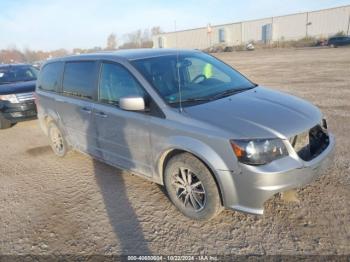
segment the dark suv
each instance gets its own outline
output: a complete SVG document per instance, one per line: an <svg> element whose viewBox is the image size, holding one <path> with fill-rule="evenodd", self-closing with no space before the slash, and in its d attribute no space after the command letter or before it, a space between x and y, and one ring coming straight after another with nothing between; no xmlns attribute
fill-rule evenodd
<svg viewBox="0 0 350 262"><path fill-rule="evenodd" d="M10 128L14 124L21 121L28 120L36 118L37 113L33 94L35 87L38 72L39 71L32 66L23 64L18 64L14 65L0 65L0 129Z"/></svg>
<svg viewBox="0 0 350 262"><path fill-rule="evenodd" d="M341 46L350 45L350 36L340 36L338 37L331 37L328 41L328 46L332 47L336 47Z"/></svg>

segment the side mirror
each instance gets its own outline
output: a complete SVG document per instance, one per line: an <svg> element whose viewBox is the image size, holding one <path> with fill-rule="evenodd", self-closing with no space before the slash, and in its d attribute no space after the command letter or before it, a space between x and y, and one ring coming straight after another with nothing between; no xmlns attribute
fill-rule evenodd
<svg viewBox="0 0 350 262"><path fill-rule="evenodd" d="M145 109L145 101L143 97L124 97L119 99L119 107L124 110L131 111L144 111Z"/></svg>

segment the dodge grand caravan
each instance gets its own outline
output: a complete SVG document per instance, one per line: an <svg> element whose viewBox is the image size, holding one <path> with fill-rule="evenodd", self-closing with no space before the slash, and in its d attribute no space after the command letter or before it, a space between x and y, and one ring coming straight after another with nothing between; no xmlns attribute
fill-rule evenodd
<svg viewBox="0 0 350 262"><path fill-rule="evenodd" d="M304 100L254 84L231 67L211 56L199 51L155 49L151 50L128 50L106 53L81 55L51 60L43 65L37 84L37 106L41 127L48 136L54 152L63 157L70 148L86 153L97 159L117 167L129 170L133 173L165 186L169 198L182 213L193 219L210 219L220 212L224 207L254 214L263 214L264 202L277 193L305 185L323 173L330 160L335 143L334 137L327 129L327 123L319 109Z"/></svg>

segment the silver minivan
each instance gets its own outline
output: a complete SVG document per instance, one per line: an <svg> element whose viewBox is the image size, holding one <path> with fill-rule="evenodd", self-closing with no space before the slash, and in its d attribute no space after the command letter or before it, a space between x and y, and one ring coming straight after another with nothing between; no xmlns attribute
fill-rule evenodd
<svg viewBox="0 0 350 262"><path fill-rule="evenodd" d="M195 50L143 49L73 56L50 60L42 67L36 87L36 100L39 120L42 128L49 138L54 152L59 156L64 156L69 149L78 150L106 163L127 170L164 186L170 199L181 212L192 219L210 219L220 212L224 207L254 214L263 214L264 202L277 193L305 185L324 173L335 145L335 138L327 129L327 123L319 109L308 102L290 95L268 89L252 82L231 67L210 55Z"/></svg>

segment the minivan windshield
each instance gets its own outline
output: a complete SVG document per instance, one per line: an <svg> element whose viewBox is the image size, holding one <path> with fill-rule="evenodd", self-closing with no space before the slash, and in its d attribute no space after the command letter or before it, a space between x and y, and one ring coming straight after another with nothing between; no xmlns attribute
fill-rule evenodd
<svg viewBox="0 0 350 262"><path fill-rule="evenodd" d="M207 54L198 52L193 52L189 53L179 53L179 55L166 55L132 61L134 65L164 99L169 104L177 106L180 100L179 90L181 90L181 101L185 106L194 103L202 103L210 101L250 89L256 86L246 78L226 64L215 58Z"/></svg>
<svg viewBox="0 0 350 262"><path fill-rule="evenodd" d="M31 66L7 66L5 67L0 67L0 85L3 84L13 83L17 82L32 81L37 79L38 71L38 70Z"/></svg>

